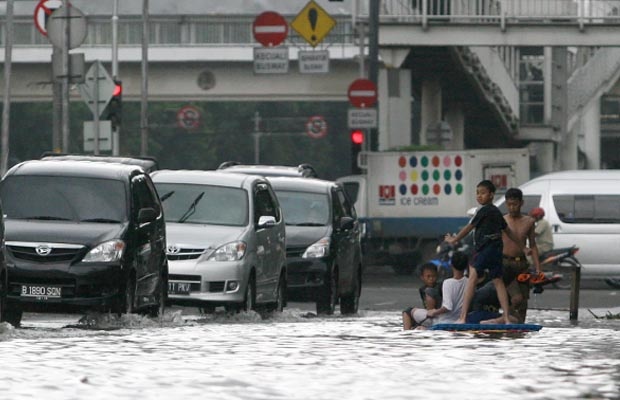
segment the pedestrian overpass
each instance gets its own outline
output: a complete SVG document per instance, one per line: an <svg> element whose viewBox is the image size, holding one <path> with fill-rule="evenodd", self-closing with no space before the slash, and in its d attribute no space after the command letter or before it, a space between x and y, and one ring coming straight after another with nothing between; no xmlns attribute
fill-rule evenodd
<svg viewBox="0 0 620 400"><path fill-rule="evenodd" d="M529 143L539 159L541 172L557 168L577 167L577 153L585 154L587 168L600 166L600 99L606 93L614 91L620 65L620 53L614 43L620 24L620 1L586 0L380 0L379 5L379 47L381 62L379 77L379 147L383 149L414 143L441 143L444 147L457 149L483 142L492 146L507 142L517 145ZM286 43L291 61L290 74L266 76L253 74L252 49L258 45L251 36L251 22L261 11L279 11L289 22L306 5L306 0L272 1L224 4L215 0L150 0L149 97L151 101L272 101L276 100L345 101L348 84L360 76L360 40L355 33L368 26L369 10L365 1L349 0L338 2L316 1L338 21L337 29L318 47L330 51L330 74L299 74L295 65L298 49L312 50L301 38L291 33ZM32 12L37 1L16 1L16 43L14 48L12 96L15 101L47 101L51 100L50 69L51 47L32 25ZM120 36L119 67L126 100L137 101L140 96L141 68L140 29L141 1L120 2L119 32ZM84 52L86 61L110 62L110 21L112 1L73 0L72 4L84 11L88 21L87 43L74 51ZM555 153L571 153L566 160L559 162ZM72 91L72 100L80 101L77 91ZM441 135L447 125L450 135Z"/></svg>

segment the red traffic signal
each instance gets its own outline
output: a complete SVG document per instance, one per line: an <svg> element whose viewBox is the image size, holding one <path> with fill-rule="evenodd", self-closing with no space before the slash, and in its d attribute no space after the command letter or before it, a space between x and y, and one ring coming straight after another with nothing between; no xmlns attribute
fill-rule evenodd
<svg viewBox="0 0 620 400"><path fill-rule="evenodd" d="M120 81L116 81L115 84L115 86L112 93L112 97L113 95L114 97L122 95L122 84Z"/></svg>
<svg viewBox="0 0 620 400"><path fill-rule="evenodd" d="M364 132L361 130L354 130L352 131L351 132L351 142L354 144L359 145L363 144L364 140Z"/></svg>

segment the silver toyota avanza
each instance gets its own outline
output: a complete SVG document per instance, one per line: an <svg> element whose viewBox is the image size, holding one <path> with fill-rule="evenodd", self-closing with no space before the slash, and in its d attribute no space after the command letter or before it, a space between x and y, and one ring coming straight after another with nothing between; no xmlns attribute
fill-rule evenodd
<svg viewBox="0 0 620 400"><path fill-rule="evenodd" d="M286 269L285 230L282 213L277 199L268 181L258 176L217 172L213 171L161 170L151 174L163 205L167 232L167 254L169 265L169 304L196 306L210 313L218 306L223 306L230 311L251 310L256 308L281 311L286 302Z"/></svg>

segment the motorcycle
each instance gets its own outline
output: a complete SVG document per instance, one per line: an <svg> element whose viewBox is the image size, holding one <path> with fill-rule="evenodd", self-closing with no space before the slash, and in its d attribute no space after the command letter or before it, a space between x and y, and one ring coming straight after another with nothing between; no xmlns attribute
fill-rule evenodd
<svg viewBox="0 0 620 400"><path fill-rule="evenodd" d="M573 277L572 270L575 268L581 268L581 264L575 255L579 250L578 246L572 245L574 246L554 249L541 254L539 258L542 271L548 271L551 273L551 277L559 279L552 283L553 287L560 289L569 289L572 285Z"/></svg>

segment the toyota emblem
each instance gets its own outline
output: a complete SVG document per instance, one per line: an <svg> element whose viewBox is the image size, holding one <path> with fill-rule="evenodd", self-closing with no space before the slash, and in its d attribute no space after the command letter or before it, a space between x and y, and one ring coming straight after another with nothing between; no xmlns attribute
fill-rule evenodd
<svg viewBox="0 0 620 400"><path fill-rule="evenodd" d="M166 253L172 255L177 254L182 250L176 245L168 245L166 249Z"/></svg>
<svg viewBox="0 0 620 400"><path fill-rule="evenodd" d="M52 247L50 245L44 244L40 244L42 245L38 245L35 249L36 253L40 256L45 256L49 255L52 251Z"/></svg>

